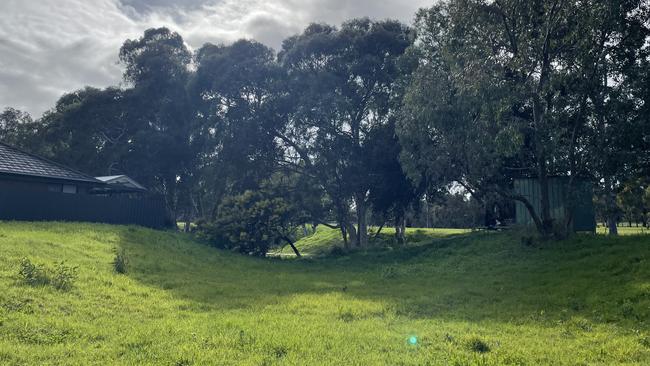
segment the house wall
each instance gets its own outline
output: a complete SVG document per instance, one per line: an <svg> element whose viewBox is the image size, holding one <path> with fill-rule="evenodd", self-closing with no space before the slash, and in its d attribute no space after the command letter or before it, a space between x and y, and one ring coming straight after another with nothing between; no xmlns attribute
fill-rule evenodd
<svg viewBox="0 0 650 366"><path fill-rule="evenodd" d="M60 192L82 194L88 194L92 185L83 182L79 182L41 179L28 177L6 177L0 176L0 191L5 192L9 192L13 191L18 192Z"/></svg>

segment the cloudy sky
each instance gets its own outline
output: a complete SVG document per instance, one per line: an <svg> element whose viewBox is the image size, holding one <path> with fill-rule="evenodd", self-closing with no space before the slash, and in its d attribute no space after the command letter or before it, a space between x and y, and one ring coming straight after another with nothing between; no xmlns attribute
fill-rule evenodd
<svg viewBox="0 0 650 366"><path fill-rule="evenodd" d="M410 23L417 9L429 5L434 0L0 0L0 109L10 106L25 110L37 117L52 106L61 94L88 85L100 87L120 84L122 69L117 63L118 50L124 40L139 37L146 28L166 26L180 33L191 48L199 48L204 42L227 43L242 37L255 39L277 49L284 38L299 31L310 22L325 22L338 25L347 18L366 16L379 19L391 18Z"/></svg>

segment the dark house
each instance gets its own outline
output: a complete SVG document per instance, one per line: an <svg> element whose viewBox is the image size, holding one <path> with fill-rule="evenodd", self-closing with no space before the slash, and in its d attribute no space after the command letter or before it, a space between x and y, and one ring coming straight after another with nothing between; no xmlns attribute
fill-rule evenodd
<svg viewBox="0 0 650 366"><path fill-rule="evenodd" d="M26 152L0 142L0 220L57 221L84 221L117 224L134 224L151 227L163 227L168 221L164 202L160 196L148 194L146 189L136 182L126 176L100 177L96 178L41 157Z"/></svg>
<svg viewBox="0 0 650 366"><path fill-rule="evenodd" d="M0 191L7 191L58 192L72 194L89 194L93 188L105 186L105 183L90 176L48 160L23 151L0 142Z"/></svg>

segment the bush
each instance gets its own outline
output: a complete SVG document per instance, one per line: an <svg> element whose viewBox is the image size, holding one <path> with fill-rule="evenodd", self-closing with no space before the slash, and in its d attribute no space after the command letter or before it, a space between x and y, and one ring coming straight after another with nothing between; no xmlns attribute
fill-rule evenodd
<svg viewBox="0 0 650 366"><path fill-rule="evenodd" d="M197 237L207 241L218 248L237 251L243 254L258 256L265 256L269 248L280 245L285 242L287 237L295 237L295 228L301 224L297 218L298 214L295 207L291 205L283 198L263 190L261 191L247 191L239 195L226 197L219 206L214 221L200 225L197 230Z"/></svg>
<svg viewBox="0 0 650 366"><path fill-rule="evenodd" d="M50 281L53 286L58 289L66 291L72 288L73 284L77 278L77 271L78 267L66 266L64 261L60 263L56 264Z"/></svg>
<svg viewBox="0 0 650 366"><path fill-rule="evenodd" d="M114 259L113 261L113 265L114 271L118 273L123 274L127 273L129 260L125 250L126 249L122 248L118 250L116 250L116 254Z"/></svg>
<svg viewBox="0 0 650 366"><path fill-rule="evenodd" d="M77 267L66 266L64 261L55 265L53 270L47 269L43 264L34 264L27 258L22 258L20 265L19 275L25 283L31 286L36 286L51 285L57 289L66 291L72 288L73 284L77 277Z"/></svg>
<svg viewBox="0 0 650 366"><path fill-rule="evenodd" d="M28 258L22 258L20 265L19 275L25 283L31 286L39 286L46 285L50 282L45 269L42 264L35 264L31 262Z"/></svg>

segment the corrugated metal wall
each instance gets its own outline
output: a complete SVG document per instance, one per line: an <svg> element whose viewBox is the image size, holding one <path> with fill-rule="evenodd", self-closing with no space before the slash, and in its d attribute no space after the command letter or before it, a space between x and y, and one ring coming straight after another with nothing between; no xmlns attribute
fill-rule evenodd
<svg viewBox="0 0 650 366"><path fill-rule="evenodd" d="M593 194L591 183L584 180L577 180L572 184L574 185L572 197L567 197L568 178L564 177L549 178L549 193L551 216L555 221L565 221L565 206L569 204L569 199L573 199L573 226L575 231L595 231L596 225L592 198ZM528 179L516 179L514 183L515 192L528 198L534 208L535 212L539 214L541 211L541 198L539 182L535 179ZM516 223L524 225L534 225L534 221L523 203L516 201Z"/></svg>

